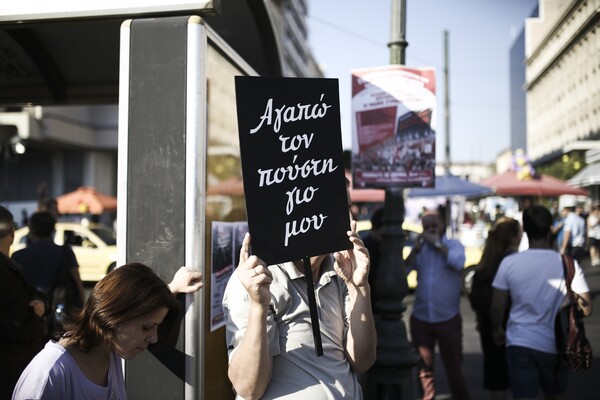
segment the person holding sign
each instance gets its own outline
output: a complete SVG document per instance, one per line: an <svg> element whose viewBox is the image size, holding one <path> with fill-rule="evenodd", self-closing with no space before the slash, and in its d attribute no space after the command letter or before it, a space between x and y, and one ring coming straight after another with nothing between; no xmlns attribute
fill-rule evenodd
<svg viewBox="0 0 600 400"><path fill-rule="evenodd" d="M239 399L362 399L362 392L355 373L365 372L374 363L376 352L376 333L372 314L368 279L370 263L369 253L356 232L356 222L350 219L348 185L344 172L339 111L339 87L336 79L251 77L236 76L235 81L240 149L249 231L242 244L239 265L229 281L223 299L229 360L228 374Z"/></svg>
<svg viewBox="0 0 600 400"><path fill-rule="evenodd" d="M376 334L371 308L368 278L369 266L369 254L356 232L356 221L351 221L351 230L347 234L352 244L351 249L309 258L319 310L319 323L323 344L323 355L319 357L315 354L306 285L301 260L268 266L258 257L250 254L250 234L246 234L240 253L240 264L228 283L223 301L226 320L229 361L228 374L239 399L340 399L362 400L362 392L355 374L365 372L374 363L376 352Z"/></svg>

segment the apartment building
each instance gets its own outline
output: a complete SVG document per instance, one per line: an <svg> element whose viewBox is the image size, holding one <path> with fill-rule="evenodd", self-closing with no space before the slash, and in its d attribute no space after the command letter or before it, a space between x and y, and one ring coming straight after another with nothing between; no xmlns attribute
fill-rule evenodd
<svg viewBox="0 0 600 400"><path fill-rule="evenodd" d="M525 87L526 91L527 149L529 157L537 164L548 162L559 158L570 149L585 150L598 145L600 136L600 0L539 0L539 17L526 19L525 36L526 78Z"/></svg>

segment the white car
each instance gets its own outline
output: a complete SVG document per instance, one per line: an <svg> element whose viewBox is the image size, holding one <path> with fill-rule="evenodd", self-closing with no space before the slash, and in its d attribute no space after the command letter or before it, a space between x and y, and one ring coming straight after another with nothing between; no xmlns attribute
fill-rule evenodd
<svg viewBox="0 0 600 400"><path fill-rule="evenodd" d="M82 281L87 282L97 282L109 272L115 268L117 255L116 242L116 236L113 230L105 225L92 223L85 225L79 223L67 222L57 222L55 226L54 242L59 245L67 244L73 249L79 265L79 270ZM29 227L24 227L19 229L15 233L15 239L13 244L10 249L10 254L27 246Z"/></svg>

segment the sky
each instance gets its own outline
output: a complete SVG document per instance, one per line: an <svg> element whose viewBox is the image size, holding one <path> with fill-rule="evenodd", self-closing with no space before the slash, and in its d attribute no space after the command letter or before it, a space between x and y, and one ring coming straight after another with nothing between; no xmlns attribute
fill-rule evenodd
<svg viewBox="0 0 600 400"><path fill-rule="evenodd" d="M439 162L445 161L445 123L444 100L446 83L444 79L444 30L448 31L449 77L448 81L450 133L450 162L493 162L500 153L510 147L509 55L512 44L523 28L525 18L529 17L537 4L537 0L406 0L406 65L410 67L434 67L436 72L437 95L436 158ZM390 40L392 0L308 0L308 29L309 45L318 63L324 71L326 78L339 78L343 149L352 149L350 114L351 69L390 65L390 51L387 45Z"/></svg>

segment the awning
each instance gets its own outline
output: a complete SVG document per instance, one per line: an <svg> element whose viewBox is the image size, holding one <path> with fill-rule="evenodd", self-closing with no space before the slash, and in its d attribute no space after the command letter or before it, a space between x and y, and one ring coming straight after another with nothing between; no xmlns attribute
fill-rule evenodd
<svg viewBox="0 0 600 400"><path fill-rule="evenodd" d="M571 185L582 187L587 187L595 185L600 185L600 163L595 163L587 166L569 180L567 182Z"/></svg>

